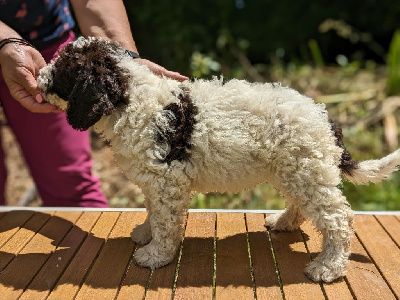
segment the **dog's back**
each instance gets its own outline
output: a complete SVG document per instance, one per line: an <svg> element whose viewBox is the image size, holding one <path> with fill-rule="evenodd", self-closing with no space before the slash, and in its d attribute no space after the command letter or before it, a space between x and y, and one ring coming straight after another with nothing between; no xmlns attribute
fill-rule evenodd
<svg viewBox="0 0 400 300"><path fill-rule="evenodd" d="M335 144L335 140L323 105L317 105L310 99L293 90L277 84L254 84L238 80L231 80L223 85L222 80L215 79L211 81L197 80L190 86L190 94L198 110L196 121L191 139L191 150L186 169L188 174L193 180L193 189L200 191L238 191L244 188L249 188L259 183L274 180L276 169L293 159L320 157L329 160L329 164L337 166L341 151Z"/></svg>

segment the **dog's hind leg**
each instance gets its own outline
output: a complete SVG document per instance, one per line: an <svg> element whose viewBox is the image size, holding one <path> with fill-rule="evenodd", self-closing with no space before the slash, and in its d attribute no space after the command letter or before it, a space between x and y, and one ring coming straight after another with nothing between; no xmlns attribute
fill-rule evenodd
<svg viewBox="0 0 400 300"><path fill-rule="evenodd" d="M183 228L182 223L188 207L190 199L190 181L180 169L171 167L163 176L154 176L148 181L154 183L142 189L148 202L148 208L151 213L148 218L148 223L151 228L151 239L150 243L137 250L135 254L136 263L140 266L152 269L156 269L169 263L173 260L181 241Z"/></svg>
<svg viewBox="0 0 400 300"><path fill-rule="evenodd" d="M297 206L293 204L288 204L287 208L284 212L270 215L266 217L265 222L266 220L266 226L270 228L275 231L292 231L298 229L305 220Z"/></svg>
<svg viewBox="0 0 400 300"><path fill-rule="evenodd" d="M350 254L350 242L353 231L353 213L346 199L337 187L318 185L312 190L308 189L308 201L302 202L301 211L305 217L310 218L318 230L322 233L323 239L322 251L309 265L305 270L306 275L314 281L319 281L330 282L346 274L346 268Z"/></svg>

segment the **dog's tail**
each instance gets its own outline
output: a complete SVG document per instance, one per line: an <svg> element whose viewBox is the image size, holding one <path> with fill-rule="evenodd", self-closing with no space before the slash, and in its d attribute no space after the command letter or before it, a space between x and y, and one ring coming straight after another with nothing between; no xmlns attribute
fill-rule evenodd
<svg viewBox="0 0 400 300"><path fill-rule="evenodd" d="M341 160L339 166L342 172L344 179L358 185L367 184L371 182L376 183L381 181L389 176L393 171L400 171L400 149L397 150L383 158L376 160L369 160L360 162L352 159L350 154L345 147L343 143L343 135L340 126L331 121L331 125L332 131L336 139L336 145L343 149Z"/></svg>
<svg viewBox="0 0 400 300"><path fill-rule="evenodd" d="M371 182L375 183L379 182L388 177L392 172L396 171L400 171L400 148L394 152L380 159L376 160L370 160L359 162L353 161L354 163L351 168L342 169L342 173L345 179L353 183L358 185L367 184Z"/></svg>

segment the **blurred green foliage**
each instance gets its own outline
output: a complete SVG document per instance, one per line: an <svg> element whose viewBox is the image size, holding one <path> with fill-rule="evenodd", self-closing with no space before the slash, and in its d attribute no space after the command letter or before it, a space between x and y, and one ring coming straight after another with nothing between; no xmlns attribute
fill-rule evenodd
<svg viewBox="0 0 400 300"><path fill-rule="evenodd" d="M125 0L133 33L141 56L154 61L167 68L195 77L208 77L221 74L228 78L233 77L254 80L272 80L281 81L301 91L316 90L328 94L353 92L351 78L360 73L380 74L379 66L387 64L389 70L379 77L387 79L386 94L391 95L400 94L400 0L359 0L315 1L303 0L293 1L251 0L209 0L195 1L179 0L131 1ZM284 199L269 185L263 184L254 189L236 194L195 194L191 203L191 208L216 208L281 209L285 207ZM383 183L360 186L344 183L342 188L353 208L359 210L400 210L400 171ZM381 157L389 152L383 141L384 132L380 123L370 128L357 128L349 123L344 128L346 146L356 159L360 160ZM356 120L366 117L374 105L370 102L358 106L344 105L345 110L339 111L339 115L347 114ZM329 68L324 74L318 74L315 68ZM334 111L337 105L333 103L327 110ZM358 91L372 87L364 85L360 88L355 87ZM335 73L331 68L335 65Z"/></svg>
<svg viewBox="0 0 400 300"><path fill-rule="evenodd" d="M313 54L309 47L309 41L313 39L320 50L326 63L335 62L337 56L342 55L351 60L365 61L371 59L381 62L385 61L388 46L395 30L399 27L400 1L386 0L355 0L351 1L341 0L331 1L325 0L315 1L303 0L293 1L251 0L205 0L199 1L177 0L141 0L129 1L125 2L136 42L142 56L150 59L170 69L179 71L185 74L190 74L190 59L195 52L212 57L221 64L221 71L224 76L231 77L239 65L234 49L242 50L253 64L268 64L275 59L290 61L312 62Z"/></svg>
<svg viewBox="0 0 400 300"><path fill-rule="evenodd" d="M400 94L400 28L395 33L393 37L392 41L390 45L388 57L388 68L387 89L387 93L389 96L393 95Z"/></svg>

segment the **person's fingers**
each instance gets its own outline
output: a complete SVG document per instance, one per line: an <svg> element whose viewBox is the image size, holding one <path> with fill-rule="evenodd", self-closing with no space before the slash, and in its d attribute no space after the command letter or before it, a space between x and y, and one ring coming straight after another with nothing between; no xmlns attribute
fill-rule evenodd
<svg viewBox="0 0 400 300"><path fill-rule="evenodd" d="M43 97L40 93L35 96L35 100L39 103L42 103L44 101Z"/></svg>
<svg viewBox="0 0 400 300"><path fill-rule="evenodd" d="M61 112L61 110L49 103L39 103L32 97L27 97L18 102L22 103L20 104L30 111L36 113L46 113L57 112Z"/></svg>
<svg viewBox="0 0 400 300"><path fill-rule="evenodd" d="M24 68L22 72L21 70L22 76L22 80L20 81L22 85L29 94L35 99L37 103L42 103L44 100L41 94L41 92L37 84L37 80L34 76L35 73L36 75L40 69L39 65L40 66L47 66L44 60L41 56L36 60L37 62L37 67L35 71L34 69L34 73L33 75L32 72Z"/></svg>
<svg viewBox="0 0 400 300"><path fill-rule="evenodd" d="M41 98L42 102L38 102L24 87L15 85L12 88L12 94L15 99L24 107L30 111L32 112L39 113L46 113L55 112L59 110L56 106L52 105L53 104L43 102L43 99L41 95L39 94L36 95L36 98ZM39 95L40 97L37 96Z"/></svg>
<svg viewBox="0 0 400 300"><path fill-rule="evenodd" d="M165 70L167 71L162 74L173 79L180 81L184 81L189 80L189 78L180 74L181 73Z"/></svg>
<svg viewBox="0 0 400 300"><path fill-rule="evenodd" d="M24 87L26 91L27 91L33 96L34 96L39 92L37 89L37 84L35 79L31 71L25 68L20 68L19 74L20 74L18 82Z"/></svg>
<svg viewBox="0 0 400 300"><path fill-rule="evenodd" d="M177 72L170 71L159 65L155 63L145 59L138 59L139 62L148 66L151 71L155 74L159 76L164 76L180 81L184 81L189 79L188 77L184 76Z"/></svg>

